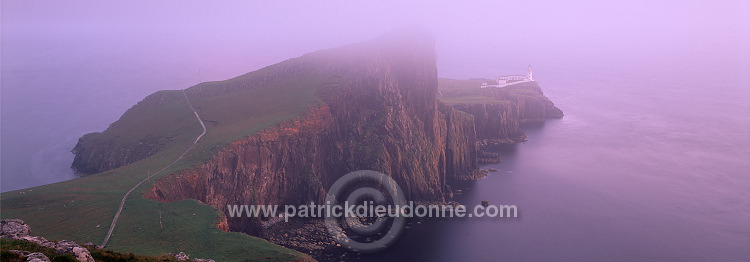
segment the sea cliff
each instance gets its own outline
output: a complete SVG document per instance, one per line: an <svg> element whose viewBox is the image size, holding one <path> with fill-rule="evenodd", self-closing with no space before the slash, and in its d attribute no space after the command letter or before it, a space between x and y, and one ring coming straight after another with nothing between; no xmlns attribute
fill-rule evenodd
<svg viewBox="0 0 750 262"><path fill-rule="evenodd" d="M366 42L316 52L282 62L226 81L203 83L184 90L208 128L206 136L185 159L193 162L186 168L153 181L144 193L145 198L165 202L195 199L207 204L226 214L228 204L272 205L299 204L323 201L327 190L338 178L351 171L366 169L379 171L389 175L404 189L407 199L420 202L445 202L453 195L447 181L480 177L477 168L477 146L492 141L504 143L524 141L521 124L563 115L547 98L535 83L482 91L486 101L469 103L446 99L456 95L449 90L439 90L433 36L422 31L402 30ZM74 150L76 157L73 165L80 173L96 173L124 166L186 143L192 137L186 130L194 130L194 119L174 91L164 91L150 96L133 107L105 131L83 136ZM262 230L259 218L224 218L219 224L221 229L255 234Z"/></svg>
<svg viewBox="0 0 750 262"><path fill-rule="evenodd" d="M479 88L479 83L484 80L462 80L440 79L440 91L442 95L441 99L455 108L468 113L474 116L476 133L479 145L504 144L511 144L525 141L526 137L522 130L524 124L543 122L546 119L559 118L563 117L563 112L558 108L545 96L537 82L524 82L500 88Z"/></svg>
<svg viewBox="0 0 750 262"><path fill-rule="evenodd" d="M433 39L423 34L405 36L400 34L387 36L365 43L329 50L299 59L316 61L315 73L326 77L339 76L347 80L327 84L317 95L322 103L310 108L300 116L233 142L219 150L211 159L193 168L158 180L145 196L160 201L174 201L193 197L223 211L228 204L300 204L323 200L326 191L334 181L348 172L364 169L376 170L391 175L404 190L408 199L418 201L443 202L450 193L445 181L453 177L469 174L476 169L474 117L437 101L437 73ZM230 219L228 220L229 230L252 233L259 229L259 219Z"/></svg>

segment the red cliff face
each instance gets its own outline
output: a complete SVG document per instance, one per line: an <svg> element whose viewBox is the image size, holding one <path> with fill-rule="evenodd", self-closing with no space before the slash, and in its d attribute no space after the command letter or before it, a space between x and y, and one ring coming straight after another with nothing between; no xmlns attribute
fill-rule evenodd
<svg viewBox="0 0 750 262"><path fill-rule="evenodd" d="M521 123L536 122L541 122L547 119L563 117L563 112L558 108L544 95L539 85L535 82L528 82L519 84L502 89L495 92L495 98L499 100L505 100L510 101L516 104L519 111L519 118Z"/></svg>
<svg viewBox="0 0 750 262"><path fill-rule="evenodd" d="M475 134L473 116L456 110L437 101L437 74L433 40L429 37L415 37L410 35L409 39L386 37L367 43L319 52L302 58L317 61L311 66L317 74L345 79L320 91L321 104L310 109L304 115L236 141L221 149L208 161L193 168L159 179L145 196L160 201L174 201L193 197L226 212L226 204L303 204L311 201L322 202L326 191L334 181L348 172L364 169L376 170L392 176L404 190L408 199L416 201L444 201L446 179L467 174L476 168ZM259 219L238 219L228 218L229 230L253 233L259 229Z"/></svg>
<svg viewBox="0 0 750 262"><path fill-rule="evenodd" d="M476 133L478 139L495 141L499 143L512 143L524 141L525 137L520 127L521 120L520 115L520 110L517 104L511 103L502 103L498 104L487 103L483 104L458 104L452 105L457 109L468 113L474 116L475 121Z"/></svg>

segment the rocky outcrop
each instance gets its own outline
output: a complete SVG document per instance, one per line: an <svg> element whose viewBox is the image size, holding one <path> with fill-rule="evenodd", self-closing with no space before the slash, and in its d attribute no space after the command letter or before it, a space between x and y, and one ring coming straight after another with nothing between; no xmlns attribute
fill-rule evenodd
<svg viewBox="0 0 750 262"><path fill-rule="evenodd" d="M78 261L83 262L95 262L91 255L89 250L85 248L72 241L67 240L63 240L55 243L54 247L48 246L53 248L59 253L68 254L72 254Z"/></svg>
<svg viewBox="0 0 750 262"><path fill-rule="evenodd" d="M391 35L365 43L324 51L300 58L308 63L314 63L315 74L327 77L338 77L346 80L322 91L319 97L322 103L308 110L304 115L233 142L219 150L210 160L193 168L158 180L146 193L146 197L160 201L175 201L192 197L225 212L227 204L303 204L311 201L322 202L326 192L333 182L348 172L364 169L376 170L390 175L403 188L408 199L416 201L443 202L447 193L446 180L471 173L476 167L474 117L437 101L437 71L433 39L421 32L407 34ZM260 219L226 218L230 230L254 233L261 229ZM206 90L188 91L188 95L207 94ZM300 63L287 61L297 67Z"/></svg>
<svg viewBox="0 0 750 262"><path fill-rule="evenodd" d="M0 222L0 234L3 236L13 237L24 236L28 236L30 233L30 227L27 225L22 220L18 219L2 219Z"/></svg>
<svg viewBox="0 0 750 262"><path fill-rule="evenodd" d="M116 168L150 156L156 153L160 147L159 143L155 141L139 141L137 144L122 146L114 144L103 145L97 144L95 138L102 134L98 132L94 132L82 136L72 151L75 155L74 161L71 167L80 175L94 174Z"/></svg>
<svg viewBox="0 0 750 262"><path fill-rule="evenodd" d="M526 82L502 88L489 88L481 91L487 96L493 97L496 101L491 103L465 103L451 104L454 108L468 113L474 116L476 127L476 134L480 146L495 144L510 144L525 141L526 137L522 130L521 125L528 123L541 122L546 119L563 117L563 112L552 103L544 94L536 82Z"/></svg>
<svg viewBox="0 0 750 262"><path fill-rule="evenodd" d="M150 95L126 111L119 120L111 124L106 131L90 133L81 137L72 151L75 155L74 160L71 167L80 175L85 175L98 173L123 166L151 156L156 153L175 137L168 133L163 136L147 135L140 137L131 137L135 130L153 128L153 124L144 119L129 122L137 122L139 126L127 126L124 120L141 117L143 112L150 109L181 101L181 96L173 91L160 91Z"/></svg>
<svg viewBox="0 0 750 262"><path fill-rule="evenodd" d="M0 237L10 239L28 241L45 247L54 249L57 254L70 254L79 261L84 262L95 262L89 250L79 245L72 241L64 240L56 242L52 241L49 241L43 237L37 236L30 236L30 227L21 220L19 219L2 219L0 222L1 228ZM22 252L18 253L27 257L27 261L51 261L46 256L40 253L32 253L28 254Z"/></svg>
<svg viewBox="0 0 750 262"><path fill-rule="evenodd" d="M173 257L178 261L183 261L202 262L216 262L212 259L205 259L195 258L191 259L187 254L183 252L180 252L176 254L168 254L168 255Z"/></svg>
<svg viewBox="0 0 750 262"><path fill-rule="evenodd" d="M495 93L495 99L500 100L510 101L516 104L519 110L519 116L521 123L537 122L541 122L546 119L559 118L563 117L563 112L558 108L545 96L537 82L527 82L498 89Z"/></svg>

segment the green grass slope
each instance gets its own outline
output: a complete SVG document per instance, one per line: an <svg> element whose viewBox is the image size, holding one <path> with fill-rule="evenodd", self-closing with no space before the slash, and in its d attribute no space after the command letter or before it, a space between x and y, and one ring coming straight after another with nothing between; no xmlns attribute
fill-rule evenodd
<svg viewBox="0 0 750 262"><path fill-rule="evenodd" d="M54 240L67 239L82 243L89 242L100 243L104 238L121 198L132 186L177 158L203 130L178 91L160 91L164 97L161 104L135 105L107 130L95 136L97 143L136 143L145 138L159 139L165 145L151 157L109 171L59 183L3 193L0 197L1 218L20 218L31 226L33 233ZM194 257L214 259L218 261L305 260L308 256L244 234L221 232L216 226L220 215L212 207L193 201L182 201L171 203L158 203L141 197L142 192L151 186L150 180L129 197L107 248L116 251L155 256L183 251ZM152 180L206 161L216 151L226 144L300 115L309 108L319 103L316 93L324 86L329 86L337 81L304 72L249 88L232 89L236 85L285 70L288 61L226 81L203 83L187 90L194 106L207 126L207 134L181 161ZM227 91L216 95L203 95L200 90L212 90Z"/></svg>

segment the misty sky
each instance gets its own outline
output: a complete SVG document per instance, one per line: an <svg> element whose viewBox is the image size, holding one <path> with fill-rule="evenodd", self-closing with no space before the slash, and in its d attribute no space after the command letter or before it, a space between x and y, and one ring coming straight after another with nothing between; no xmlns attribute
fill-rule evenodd
<svg viewBox="0 0 750 262"><path fill-rule="evenodd" d="M365 40L403 25L418 24L431 29L437 37L441 75L455 77L494 76L493 70L543 63L569 64L573 61L587 65L599 63L602 58L608 59L607 64L627 64L639 59L666 60L682 59L706 62L725 61L747 61L750 53L750 4L746 1L646 1L639 1L528 1L474 1L470 4L435 3L441 1L297 1L240 1L216 3L211 1L2 1L2 19L3 69L24 68L34 61L23 61L30 51L38 55L73 54L93 62L109 59L111 63L126 63L133 66L132 70L151 64L201 70L201 79L220 80L311 51Z"/></svg>
<svg viewBox="0 0 750 262"><path fill-rule="evenodd" d="M69 151L82 134L104 129L128 108L150 93L164 89L182 89L202 81L223 80L313 51L366 40L406 25L422 25L436 35L439 75L453 78L494 77L505 74L523 74L527 65L534 65L536 78L548 92L557 87L544 84L556 77L607 71L623 75L638 74L651 76L665 74L676 78L714 81L727 78L739 79L738 83L750 83L750 1L662 1L640 0L615 2L603 1L469 1L462 3L443 1L240 1L113 1L4 1L0 2L0 83L3 191L55 181L73 160ZM750 89L742 84L734 88Z"/></svg>

